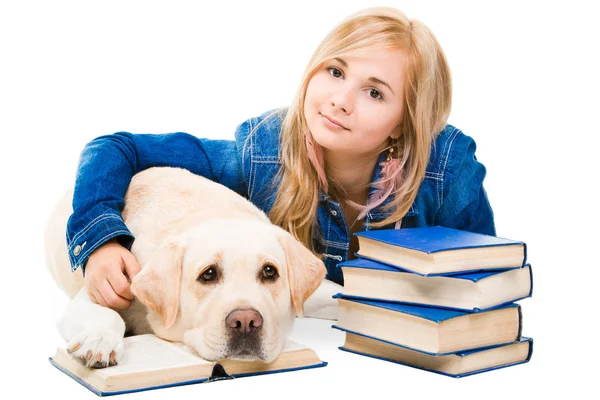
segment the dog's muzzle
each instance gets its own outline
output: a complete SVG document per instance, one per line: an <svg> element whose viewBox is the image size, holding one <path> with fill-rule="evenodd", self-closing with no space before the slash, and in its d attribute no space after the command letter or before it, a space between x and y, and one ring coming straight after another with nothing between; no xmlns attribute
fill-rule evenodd
<svg viewBox="0 0 600 400"><path fill-rule="evenodd" d="M229 335L229 357L253 358L252 357L262 358L261 350L263 318L257 310L251 308L249 309L237 309L230 312L225 321Z"/></svg>

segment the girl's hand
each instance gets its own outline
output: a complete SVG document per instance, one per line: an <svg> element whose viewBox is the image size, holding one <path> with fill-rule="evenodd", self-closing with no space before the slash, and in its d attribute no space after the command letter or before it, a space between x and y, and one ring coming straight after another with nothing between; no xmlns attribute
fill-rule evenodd
<svg viewBox="0 0 600 400"><path fill-rule="evenodd" d="M126 309L131 305L134 297L130 288L130 283L141 268L137 260L133 254L117 242L115 237L93 251L88 260L85 267L85 279L86 289L89 296L93 301L103 306L118 310Z"/></svg>

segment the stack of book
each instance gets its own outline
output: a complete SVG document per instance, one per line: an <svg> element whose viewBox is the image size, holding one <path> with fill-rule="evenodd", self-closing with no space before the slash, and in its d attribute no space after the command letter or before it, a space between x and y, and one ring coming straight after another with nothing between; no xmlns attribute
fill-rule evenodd
<svg viewBox="0 0 600 400"><path fill-rule="evenodd" d="M532 353L533 339L522 336L522 319L521 306L515 302L532 295L532 267L527 263L526 243L442 227L418 228L373 230L356 233L359 243L358 258L340 264L344 278L344 291L336 295L339 305L338 322L332 327L345 331L346 338L341 350L394 362L451 376L460 377L528 362Z"/></svg>

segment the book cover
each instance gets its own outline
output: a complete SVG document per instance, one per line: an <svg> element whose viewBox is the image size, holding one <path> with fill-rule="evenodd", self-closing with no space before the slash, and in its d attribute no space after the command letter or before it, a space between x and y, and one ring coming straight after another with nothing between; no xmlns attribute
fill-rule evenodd
<svg viewBox="0 0 600 400"><path fill-rule="evenodd" d="M382 338L366 334L350 329L342 327L338 325L332 325L332 328L346 333L347 334L351 334L374 340L401 348L417 353L433 357L443 357L448 355L478 351L490 349L515 343L521 340L523 336L520 336L517 340L479 347L457 351L436 353L427 351L395 342L383 339Z"/></svg>
<svg viewBox="0 0 600 400"><path fill-rule="evenodd" d="M373 230L354 233L359 239L359 249L356 256L402 268L410 272L428 276L440 276L458 274L483 270L503 270L523 267L526 263L526 244L523 242L437 226L433 227Z"/></svg>
<svg viewBox="0 0 600 400"><path fill-rule="evenodd" d="M411 315L434 322L438 324L447 320L471 314L469 312L431 307L426 307L392 302L384 301L376 301L352 299L348 301L351 301L371 306ZM493 309L495 310L509 308L520 308L519 304L515 303L510 303ZM332 297L335 298L344 298L342 294L337 294Z"/></svg>
<svg viewBox="0 0 600 400"><path fill-rule="evenodd" d="M514 245L520 245L527 246L524 242L460 230L439 226L414 228L396 229L387 229L364 231L355 233L356 236L365 237L392 245L406 248L429 254L444 251L473 248Z"/></svg>
<svg viewBox="0 0 600 400"><path fill-rule="evenodd" d="M346 333L346 342L339 349L348 352L435 373L456 378L464 377L526 363L530 361L533 351L533 339L528 337L522 337L518 342L481 349L457 352L441 356L428 355L401 347L389 342L382 341L378 339L350 333Z"/></svg>
<svg viewBox="0 0 600 400"><path fill-rule="evenodd" d="M106 396L165 388L220 380L301 370L327 366L327 362L322 361L312 349L289 340L279 356L269 364L261 361L246 361L227 359L217 362L206 361L199 357L183 344L169 342L149 334L128 337L124 339L125 345L125 357L119 365L98 369L86 367L67 353L65 346L60 346L53 357L48 358L52 365L97 395Z"/></svg>
<svg viewBox="0 0 600 400"><path fill-rule="evenodd" d="M316 364L299 367L267 371L260 371L252 373L229 375L220 364L215 364L211 376L202 378L183 381L167 384L153 386L151 385L134 389L122 390L104 391L97 388L75 374L71 371L55 361L51 356L49 360L52 365L98 396L103 397L131 393L160 389L172 387L189 385L208 382L246 377L296 371L299 370L324 367L328 365L326 361Z"/></svg>
<svg viewBox="0 0 600 400"><path fill-rule="evenodd" d="M522 329L522 315L520 305L515 303L507 304L489 311L474 313L430 307L426 307L381 301L371 301L345 298L338 294L333 297L339 300L339 313L338 322L332 327L340 330L383 340L408 349L436 356L449 354L468 349L487 348L520 340Z"/></svg>
<svg viewBox="0 0 600 400"><path fill-rule="evenodd" d="M345 284L344 291L339 295L343 298L377 301L386 301L396 303L469 312L479 312L491 310L532 296L533 290L533 278L531 264L524 265L523 274L513 269L471 272L461 274L440 276L425 276L418 274L414 274L404 269L364 258L358 258L337 264L344 272ZM497 287L491 286L489 282L484 286L474 285L468 285L459 281L467 281L475 284L487 279L496 281L503 274L512 279L505 278ZM358 274L354 280L355 269L375 271L368 274ZM411 299L423 299L420 303ZM498 297L503 297L503 301L498 301ZM524 282L526 276L528 276L528 282ZM492 293L493 289L500 294Z"/></svg>
<svg viewBox="0 0 600 400"><path fill-rule="evenodd" d="M338 263L337 266L340 267L359 268L394 272L407 273L414 273L402 267L387 264L364 257L360 257L357 253L358 258ZM516 267L514 268L504 268L499 270L477 271L472 271L453 274L445 278L460 279L469 280L473 282L476 282L487 277L513 269L520 268ZM525 266L530 266L530 264L526 264Z"/></svg>

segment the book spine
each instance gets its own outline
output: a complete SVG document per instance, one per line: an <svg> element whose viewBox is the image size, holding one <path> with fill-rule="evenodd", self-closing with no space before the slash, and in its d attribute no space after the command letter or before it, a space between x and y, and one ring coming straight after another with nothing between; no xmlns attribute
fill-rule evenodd
<svg viewBox="0 0 600 400"><path fill-rule="evenodd" d="M533 348L534 342L532 338L530 338L529 341L529 350L528 355L525 361L526 362L527 362L531 359L533 351Z"/></svg>
<svg viewBox="0 0 600 400"><path fill-rule="evenodd" d="M216 363L213 367L213 369L211 375L208 379L209 382L220 380L228 379L232 379L234 378L227 373L222 365L218 363Z"/></svg>
<svg viewBox="0 0 600 400"><path fill-rule="evenodd" d="M528 297L532 297L533 291L533 283L534 285L533 278L533 274L531 265L528 265L530 270L530 291Z"/></svg>
<svg viewBox="0 0 600 400"><path fill-rule="evenodd" d="M518 332L516 340L517 342L521 340L522 332L522 312L521 305L517 304L518 318Z"/></svg>

